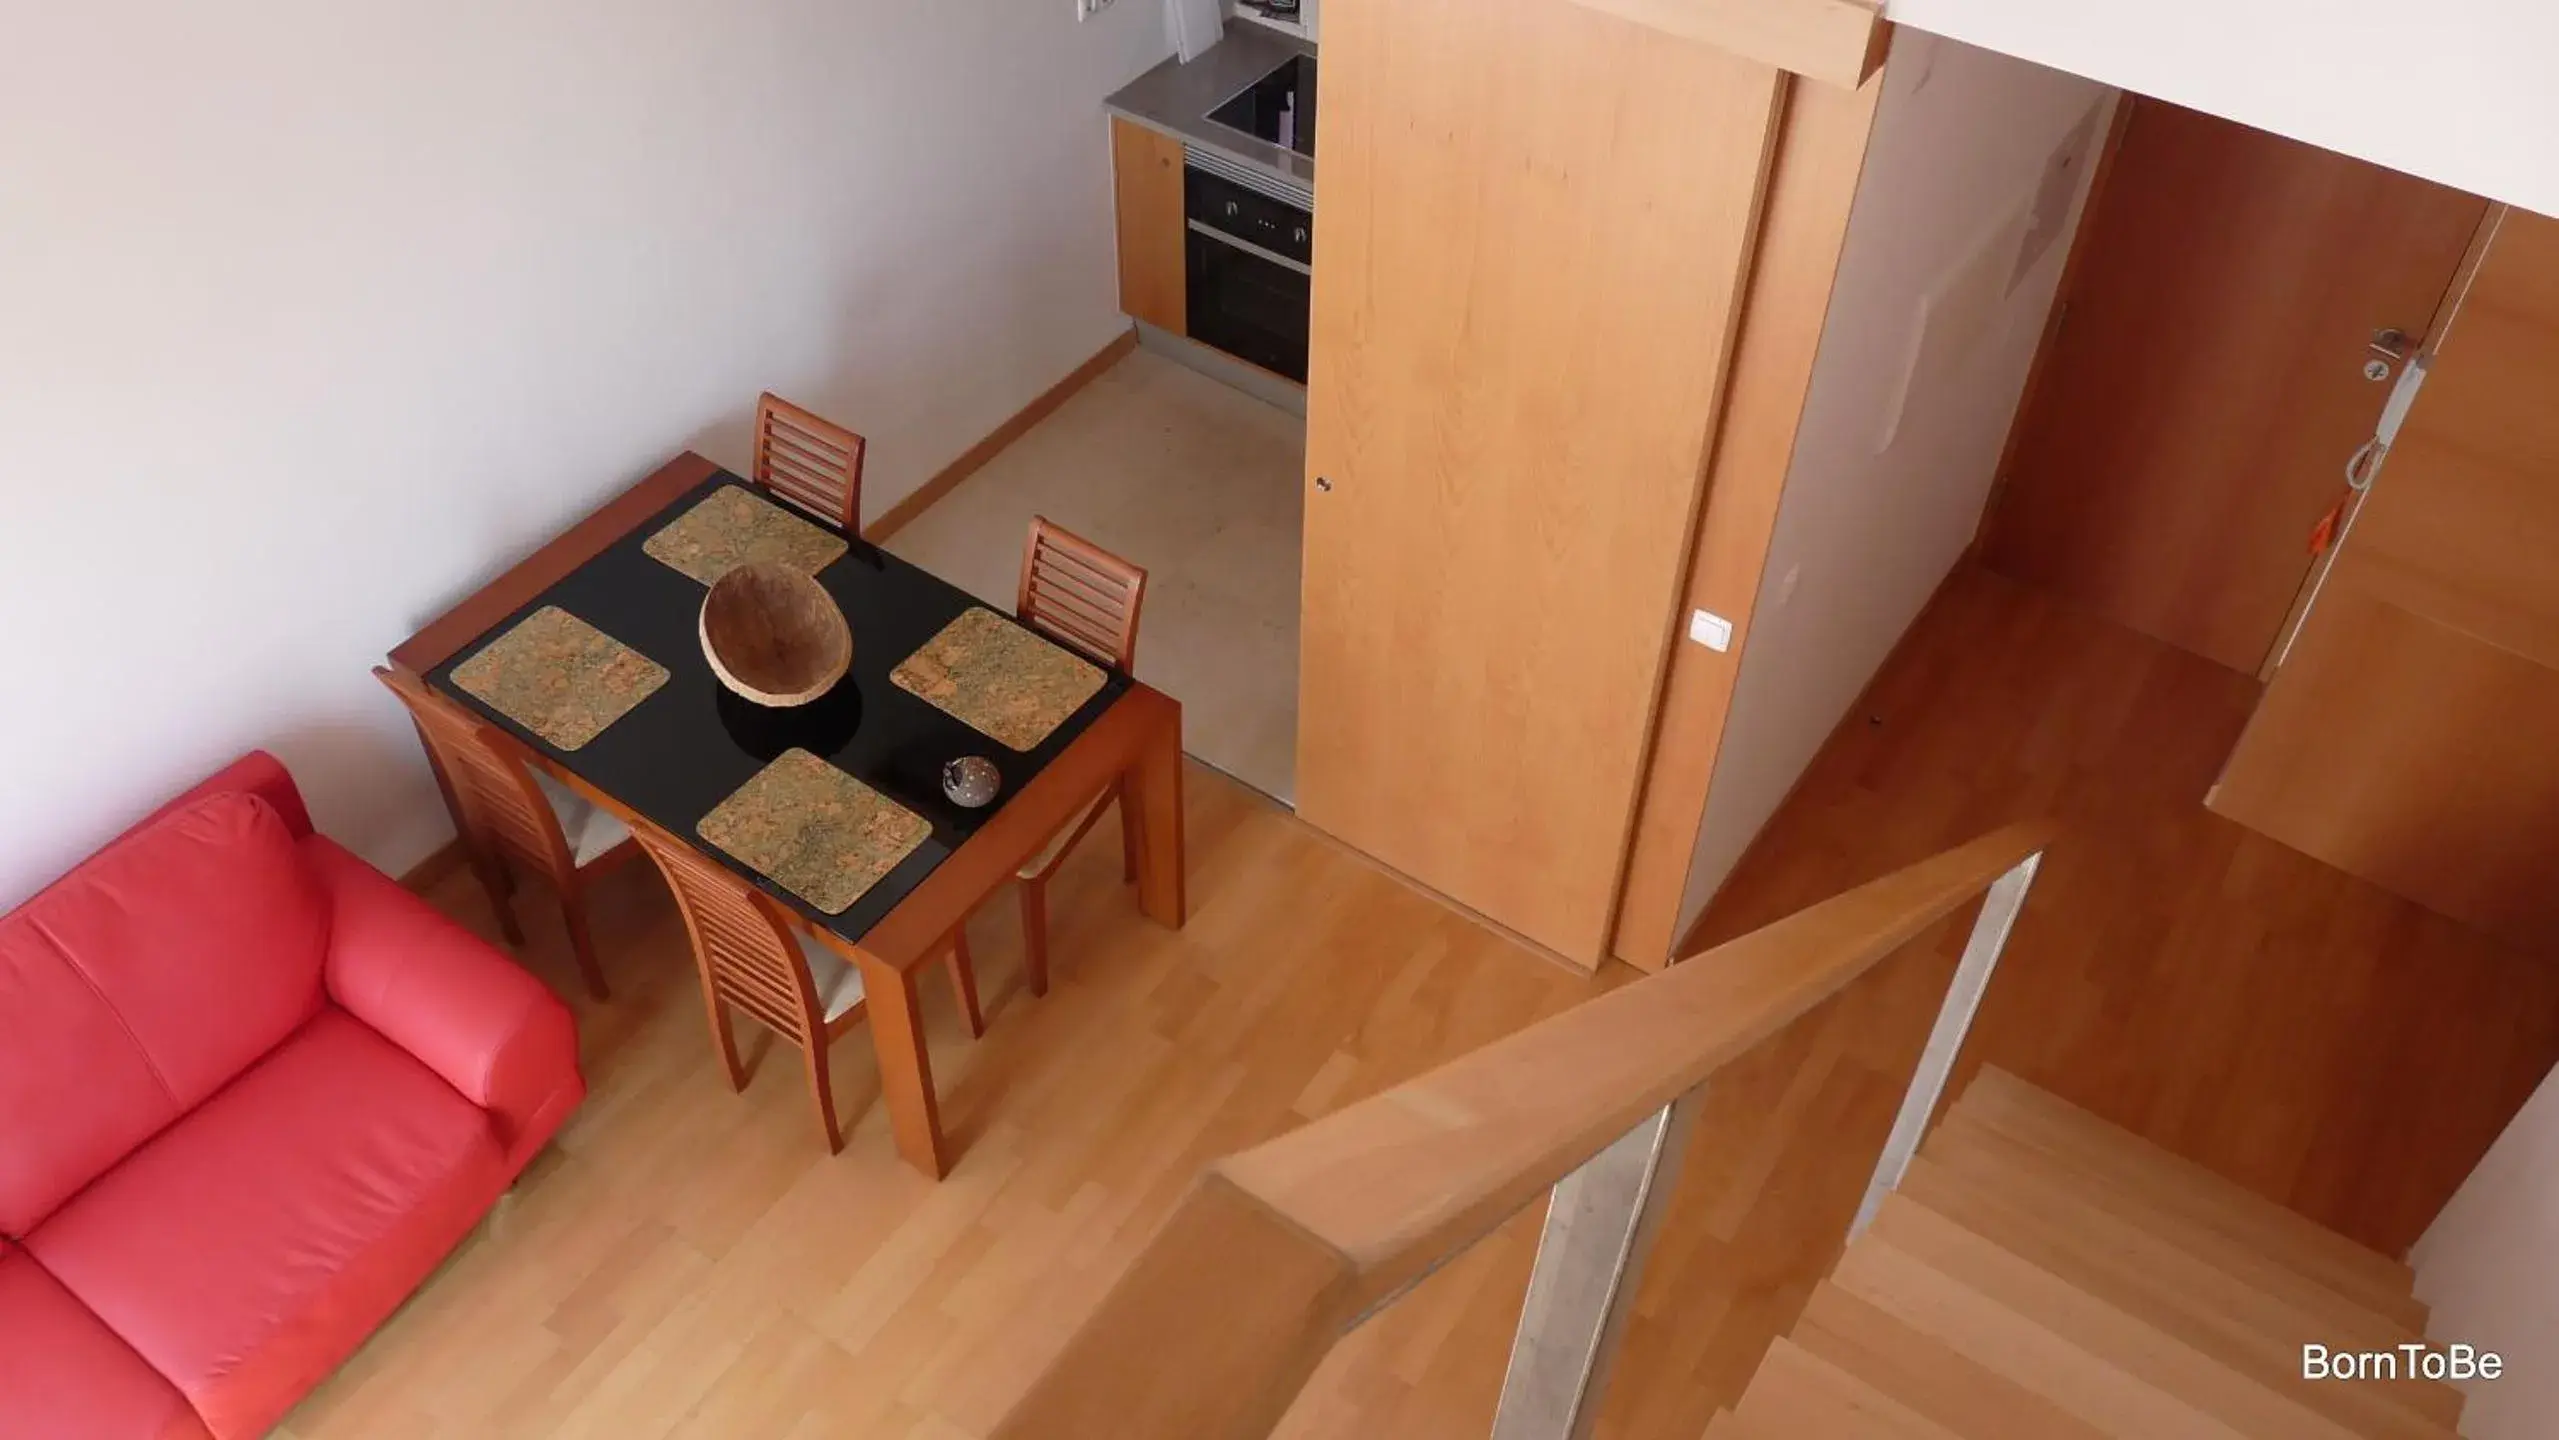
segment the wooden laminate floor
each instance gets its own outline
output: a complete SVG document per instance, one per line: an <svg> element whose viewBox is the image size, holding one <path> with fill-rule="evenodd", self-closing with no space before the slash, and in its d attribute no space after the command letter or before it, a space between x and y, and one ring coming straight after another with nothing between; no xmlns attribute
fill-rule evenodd
<svg viewBox="0 0 2559 1440"><path fill-rule="evenodd" d="M289 1436L964 1437L986 1431L1206 1158L1276 1132L1629 978L1568 976L1325 841L1242 787L1194 766L1189 787L1194 920L1176 936L1136 917L1108 834L1091 838L1052 891L1061 983L1038 1003L1020 992L1012 909L1003 896L974 929L992 1028L972 1045L933 985L934 1057L963 1160L939 1187L895 1162L858 1032L839 1043L839 1102L860 1119L841 1157L825 1156L793 1056L770 1054L742 1098L717 1076L676 917L646 866L616 875L598 899L615 1001L580 1005L593 1098L489 1227L287 1425ZM2057 813L2066 823L1985 1007L1970 1051L2387 1251L2411 1241L2559 1052L2559 965L2510 952L2213 817L2197 802L2246 715L2249 681L1996 577L1967 572L1948 586L1744 863L1708 924L1732 934L2020 814ZM1686 1440L1732 1400L1833 1258L1960 941L1951 925L1726 1072L1715 1085L1629 1334L1602 1433ZM1535 1239L1526 1214L1349 1339L1283 1427L1290 1437L1484 1436ZM530 897L536 968L569 977L555 919ZM434 896L486 932L477 894L449 880Z"/></svg>

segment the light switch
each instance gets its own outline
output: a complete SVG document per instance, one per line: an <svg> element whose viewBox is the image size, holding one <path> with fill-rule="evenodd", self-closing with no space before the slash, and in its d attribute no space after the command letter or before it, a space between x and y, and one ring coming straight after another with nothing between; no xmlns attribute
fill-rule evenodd
<svg viewBox="0 0 2559 1440"><path fill-rule="evenodd" d="M1700 609L1693 611L1689 627L1689 638L1694 642L1718 652L1728 651L1733 637L1733 626L1731 620Z"/></svg>

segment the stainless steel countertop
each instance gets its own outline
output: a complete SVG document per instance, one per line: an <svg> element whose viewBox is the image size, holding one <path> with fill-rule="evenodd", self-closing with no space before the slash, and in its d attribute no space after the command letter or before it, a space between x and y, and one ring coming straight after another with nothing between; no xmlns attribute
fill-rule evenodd
<svg viewBox="0 0 2559 1440"><path fill-rule="evenodd" d="M1108 111L1181 140L1186 146L1210 149L1300 189L1312 191L1315 173L1312 159L1207 119L1209 112L1297 54L1316 55L1317 46L1252 23L1230 20L1219 43L1188 64L1169 58L1107 99Z"/></svg>

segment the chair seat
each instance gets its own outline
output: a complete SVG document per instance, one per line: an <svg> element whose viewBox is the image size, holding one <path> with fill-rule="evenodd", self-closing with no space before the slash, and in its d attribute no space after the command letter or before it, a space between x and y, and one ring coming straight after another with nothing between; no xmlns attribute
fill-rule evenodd
<svg viewBox="0 0 2559 1440"><path fill-rule="evenodd" d="M1106 790L1089 804L1081 809L1019 868L1017 878L1025 880L1038 879L1051 868L1097 812L1113 798L1113 791Z"/></svg>
<svg viewBox="0 0 2559 1440"><path fill-rule="evenodd" d="M860 1003L866 995L860 970L808 935L795 931L794 935L811 974L822 1019L831 1023Z"/></svg>
<svg viewBox="0 0 2559 1440"><path fill-rule="evenodd" d="M559 822L575 865L582 868L631 839L631 831L621 819L584 798L548 774L526 766Z"/></svg>

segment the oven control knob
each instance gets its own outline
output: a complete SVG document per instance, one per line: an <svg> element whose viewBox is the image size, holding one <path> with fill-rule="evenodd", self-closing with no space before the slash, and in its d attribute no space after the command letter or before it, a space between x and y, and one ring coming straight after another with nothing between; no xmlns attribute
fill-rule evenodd
<svg viewBox="0 0 2559 1440"><path fill-rule="evenodd" d="M1309 239L1307 228L1301 226L1293 229L1293 242L1302 246L1307 243Z"/></svg>
<svg viewBox="0 0 2559 1440"><path fill-rule="evenodd" d="M1239 206L1237 202L1230 201L1225 202L1224 211L1225 215L1230 218L1236 217L1239 213Z"/></svg>

